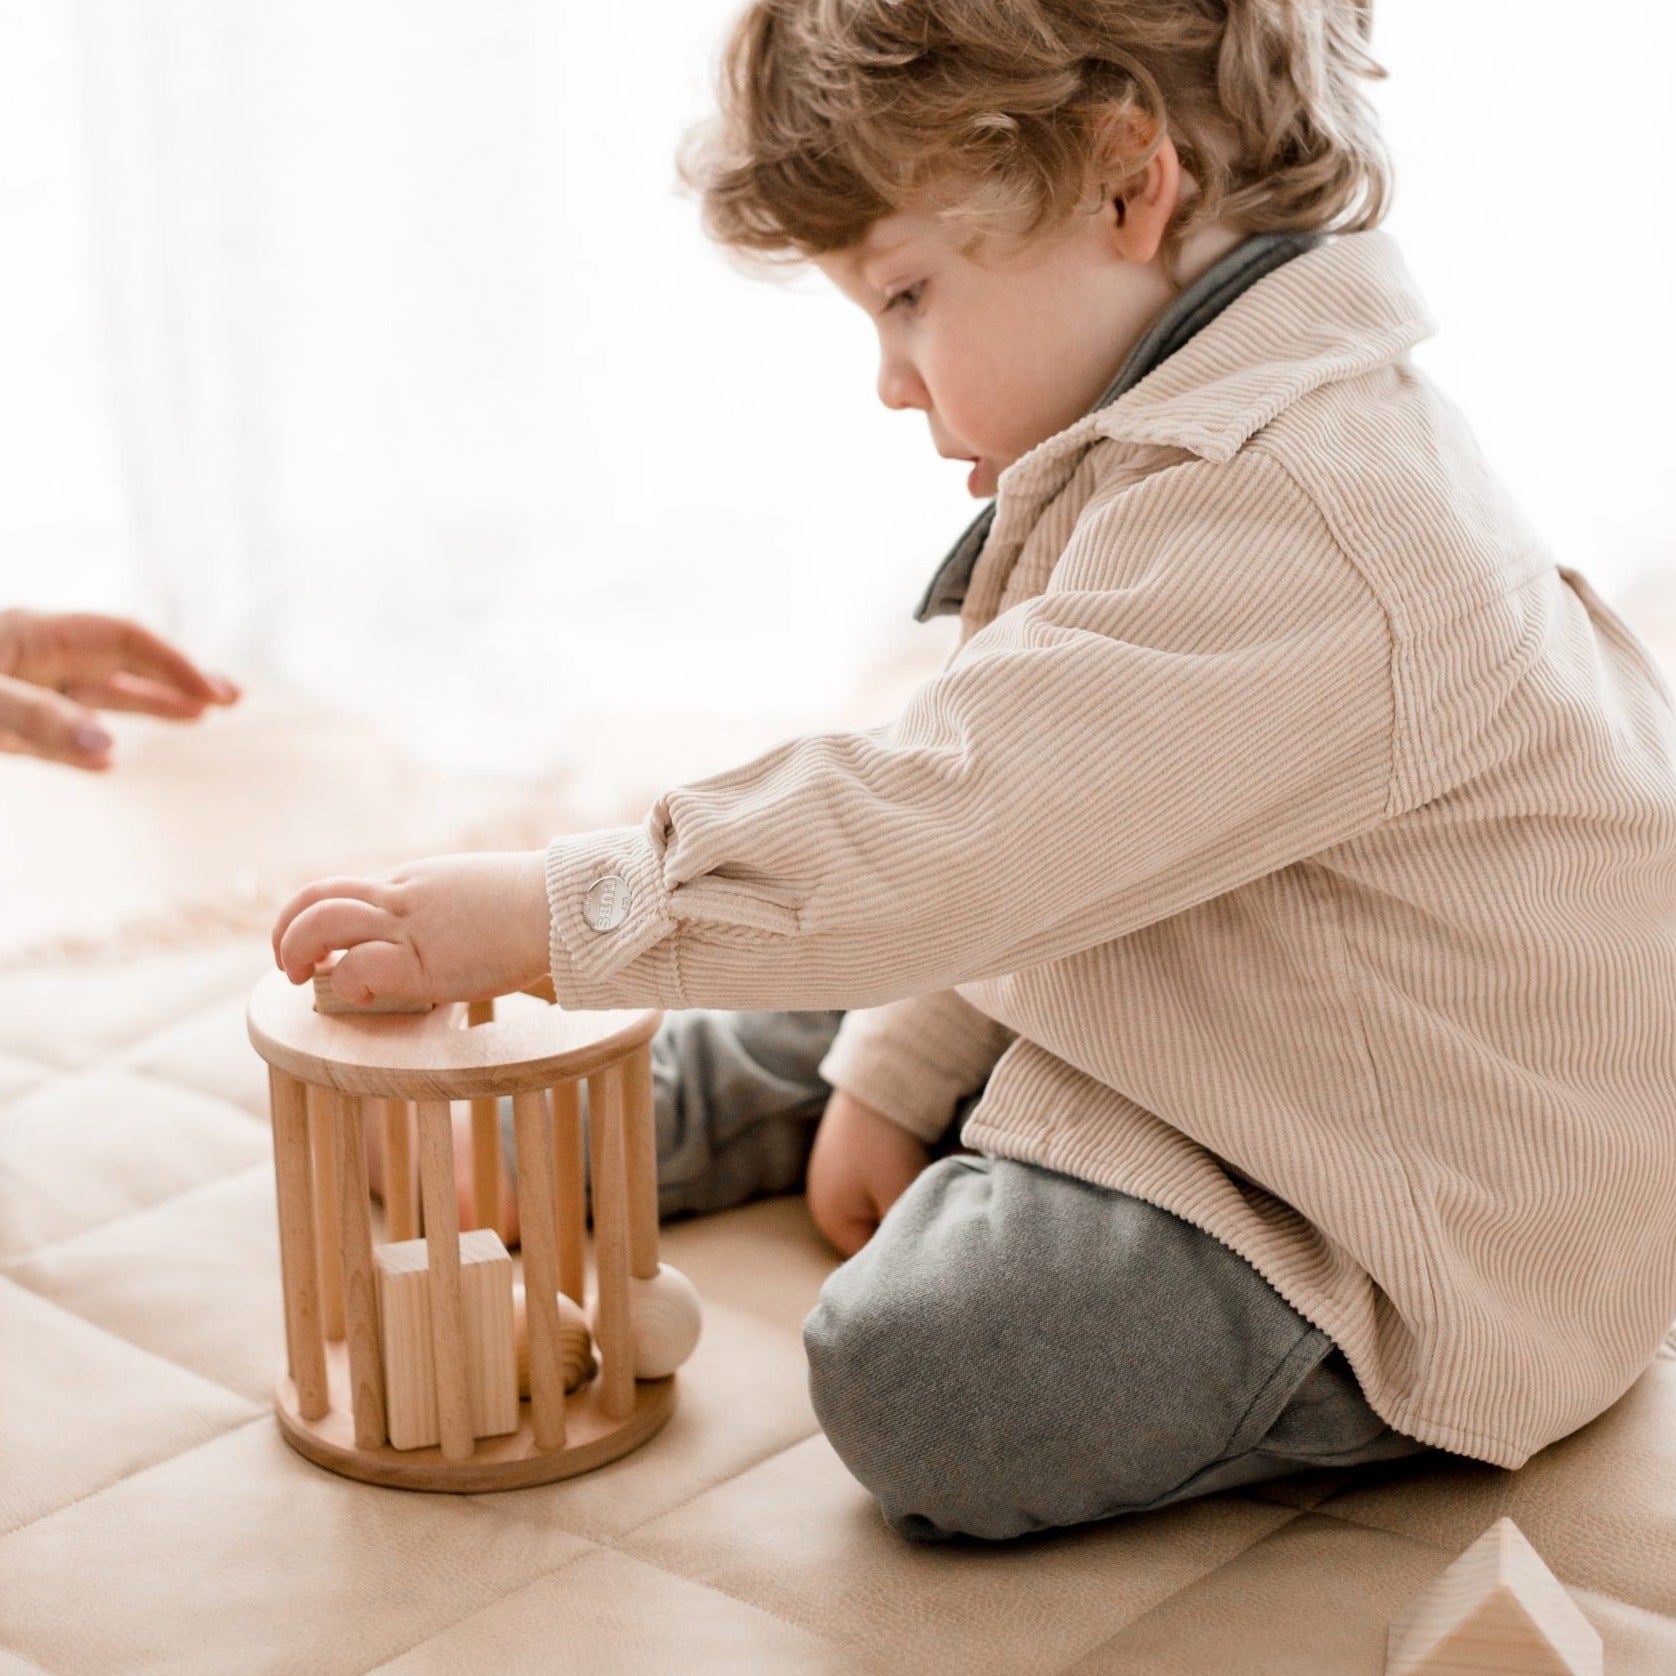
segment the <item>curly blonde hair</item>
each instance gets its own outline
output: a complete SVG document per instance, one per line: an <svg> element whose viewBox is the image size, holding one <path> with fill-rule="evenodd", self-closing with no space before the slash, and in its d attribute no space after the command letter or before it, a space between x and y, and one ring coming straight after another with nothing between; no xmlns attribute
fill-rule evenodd
<svg viewBox="0 0 1676 1676"><path fill-rule="evenodd" d="M1167 132L1198 189L1178 209L1165 240L1168 260L1191 228L1215 220L1247 231L1360 230L1380 222L1390 195L1390 165L1360 81L1385 75L1368 51L1372 0L753 0L734 25L722 57L718 115L688 134L679 157L681 179L700 193L706 231L723 246L760 260L804 260L857 246L872 223L896 211L932 207L961 228L968 249L989 238L1023 241L1063 225L1092 190L1114 195L1151 160Z"/></svg>

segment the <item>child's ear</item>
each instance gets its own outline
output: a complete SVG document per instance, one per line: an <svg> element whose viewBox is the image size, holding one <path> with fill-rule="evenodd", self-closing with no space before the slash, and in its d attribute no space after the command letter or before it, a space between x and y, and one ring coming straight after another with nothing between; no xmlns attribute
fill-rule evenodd
<svg viewBox="0 0 1676 1676"><path fill-rule="evenodd" d="M1114 254L1124 260L1144 264L1155 260L1181 197L1182 169L1174 144L1166 132L1151 157L1141 169L1107 190L1102 212Z"/></svg>

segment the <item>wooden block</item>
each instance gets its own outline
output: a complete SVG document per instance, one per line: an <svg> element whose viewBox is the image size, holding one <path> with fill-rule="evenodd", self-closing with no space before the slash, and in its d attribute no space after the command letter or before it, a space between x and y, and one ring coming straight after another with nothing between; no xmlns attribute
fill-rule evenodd
<svg viewBox="0 0 1676 1676"><path fill-rule="evenodd" d="M406 1450L440 1443L430 1305L428 1242L421 1239L380 1246L376 1252L389 1436L392 1447ZM483 1228L460 1236L460 1271L473 1437L489 1437L516 1431L520 1420L513 1324L513 1264L496 1232Z"/></svg>
<svg viewBox="0 0 1676 1676"><path fill-rule="evenodd" d="M1597 1632L1512 1520L1503 1516L1394 1619L1389 1632L1386 1676L1602 1676L1604 1646Z"/></svg>
<svg viewBox="0 0 1676 1676"><path fill-rule="evenodd" d="M426 1001L409 1001L386 998L378 999L364 1006L351 1005L338 996L331 983L332 967L323 967L313 977L314 1006L317 1013L328 1015L372 1015L423 1014L433 1010L433 1003Z"/></svg>

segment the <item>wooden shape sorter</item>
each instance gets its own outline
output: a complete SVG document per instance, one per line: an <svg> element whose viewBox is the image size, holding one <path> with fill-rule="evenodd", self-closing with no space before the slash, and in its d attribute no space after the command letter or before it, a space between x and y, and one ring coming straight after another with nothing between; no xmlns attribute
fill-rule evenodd
<svg viewBox="0 0 1676 1676"><path fill-rule="evenodd" d="M294 986L277 971L257 984L247 1011L250 1040L269 1065L287 1357L275 1387L275 1412L285 1439L312 1462L347 1476L394 1487L459 1492L512 1489L551 1482L617 1459L652 1436L672 1414L677 1391L672 1363L637 1361L636 1326L663 1327L670 1290L689 1286L660 1261L650 1042L662 1015L656 1011L564 1012L549 988L411 1013L335 1013L316 1009L313 985ZM498 1113L502 1098L512 1100L527 1323L528 1400L518 1400L511 1263L494 1232L502 1164ZM598 1373L567 1393L561 1294L590 1313ZM471 1103L474 1232L460 1233L451 1102ZM375 1252L365 1144L367 1121L377 1120L385 1141L388 1243ZM591 1186L580 1111L582 1081L587 1081ZM423 1269L403 1246L419 1233L422 1213ZM517 1419L503 1430L509 1380ZM691 1321L678 1344L683 1355L697 1332Z"/></svg>
<svg viewBox="0 0 1676 1676"><path fill-rule="evenodd" d="M1512 1520L1503 1516L1394 1619L1389 1631L1386 1676L1601 1676L1603 1664L1602 1638Z"/></svg>

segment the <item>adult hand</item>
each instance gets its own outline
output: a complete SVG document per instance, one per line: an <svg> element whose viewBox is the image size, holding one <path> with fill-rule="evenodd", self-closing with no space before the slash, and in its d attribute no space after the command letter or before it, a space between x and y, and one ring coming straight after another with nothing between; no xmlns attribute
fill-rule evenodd
<svg viewBox="0 0 1676 1676"><path fill-rule="evenodd" d="M839 1089L830 1096L817 1131L807 1170L807 1203L818 1228L845 1258L852 1256L869 1240L888 1209L931 1160L927 1145L883 1114Z"/></svg>
<svg viewBox="0 0 1676 1676"><path fill-rule="evenodd" d="M239 697L239 689L224 677L207 675L177 650L146 629L124 619L88 613L50 615L14 609L0 613L0 750L32 755L95 771L109 768L112 740L91 714L96 709L144 713L176 720L194 720L210 705L229 705Z"/></svg>
<svg viewBox="0 0 1676 1676"><path fill-rule="evenodd" d="M489 998L524 989L549 974L549 921L544 851L443 856L420 861L374 877L322 880L302 890L282 908L271 934L276 961L294 984L305 983L334 950L345 951L332 969L332 988L344 1002L363 1007L378 999L441 1002Z"/></svg>

